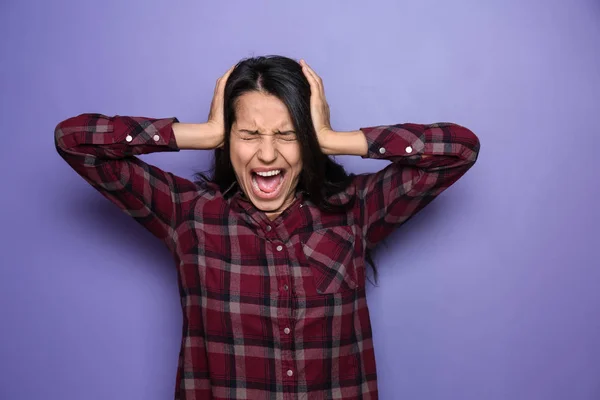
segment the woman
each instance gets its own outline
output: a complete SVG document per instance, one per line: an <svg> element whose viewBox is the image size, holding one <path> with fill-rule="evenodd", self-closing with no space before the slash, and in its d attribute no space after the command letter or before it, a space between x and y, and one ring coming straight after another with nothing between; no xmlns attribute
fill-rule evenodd
<svg viewBox="0 0 600 400"><path fill-rule="evenodd" d="M183 335L179 359L176 399L377 399L376 372L371 330L365 295L365 260L372 249L390 233L462 176L476 161L480 143L472 131L450 123L430 125L404 124L364 128L349 133L332 130L322 80L307 64L282 57L259 57L240 62L217 81L208 123L184 125L174 118L160 119L83 114L60 123L55 132L57 150L73 169L104 195L167 244L177 263L183 314ZM134 155L184 149L215 149L214 175L192 182L145 163ZM350 176L328 156L343 154L392 161L378 173Z"/></svg>

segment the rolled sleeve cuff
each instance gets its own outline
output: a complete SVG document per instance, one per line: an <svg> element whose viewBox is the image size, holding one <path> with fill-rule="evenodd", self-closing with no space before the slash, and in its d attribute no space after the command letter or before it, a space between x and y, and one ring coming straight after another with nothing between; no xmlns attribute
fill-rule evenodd
<svg viewBox="0 0 600 400"><path fill-rule="evenodd" d="M368 153L362 158L377 159L389 159L393 157L408 157L422 154L425 149L425 144L423 136L419 133L414 133L402 127L402 125L396 125L392 126L384 126L361 128L361 130L365 135L368 145Z"/></svg>
<svg viewBox="0 0 600 400"><path fill-rule="evenodd" d="M151 118L135 117L117 117L112 120L115 125L114 132L121 132L119 136L114 138L115 142L124 144L131 147L131 154L143 154L161 151L179 151L173 130L173 124L179 122L176 117L155 119Z"/></svg>

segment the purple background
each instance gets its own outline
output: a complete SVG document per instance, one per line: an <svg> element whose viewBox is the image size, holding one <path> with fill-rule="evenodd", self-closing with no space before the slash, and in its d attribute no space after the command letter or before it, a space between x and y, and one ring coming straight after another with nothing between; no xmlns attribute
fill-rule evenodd
<svg viewBox="0 0 600 400"><path fill-rule="evenodd" d="M54 150L53 129L60 120L84 112L161 117L176 116L185 122L205 121L216 79L235 61L252 55L277 54L306 59L324 79L334 128L344 130L387 123L452 121L469 127L479 135L483 146L478 164L453 187L393 235L379 253L380 285L369 290L382 399L600 400L600 341L599 182L600 4L597 0L581 1L328 1L262 2L224 1L0 1L0 149L2 238L0 242L0 399L172 399L180 337L181 317L175 272L170 255L152 236L110 204L67 167ZM208 166L210 152L144 155L146 160L186 177ZM384 163L343 156L339 159L353 172L374 171Z"/></svg>

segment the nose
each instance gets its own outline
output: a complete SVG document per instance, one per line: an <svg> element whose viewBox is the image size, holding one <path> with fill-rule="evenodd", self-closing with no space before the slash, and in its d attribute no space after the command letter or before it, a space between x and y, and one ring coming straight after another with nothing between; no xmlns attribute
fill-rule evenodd
<svg viewBox="0 0 600 400"><path fill-rule="evenodd" d="M270 138L265 138L262 142L257 156L259 160L267 164L272 162L276 160L278 153L275 144Z"/></svg>

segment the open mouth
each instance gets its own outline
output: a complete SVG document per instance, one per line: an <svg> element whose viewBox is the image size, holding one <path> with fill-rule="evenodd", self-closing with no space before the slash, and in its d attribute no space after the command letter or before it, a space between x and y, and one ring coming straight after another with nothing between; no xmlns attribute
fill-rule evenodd
<svg viewBox="0 0 600 400"><path fill-rule="evenodd" d="M268 199L276 197L282 188L285 174L285 170L281 169L273 169L271 170L255 170L251 171L251 178L253 191L256 196L264 199Z"/></svg>

